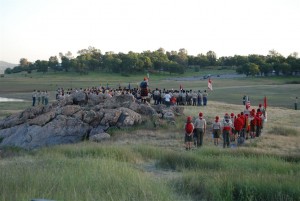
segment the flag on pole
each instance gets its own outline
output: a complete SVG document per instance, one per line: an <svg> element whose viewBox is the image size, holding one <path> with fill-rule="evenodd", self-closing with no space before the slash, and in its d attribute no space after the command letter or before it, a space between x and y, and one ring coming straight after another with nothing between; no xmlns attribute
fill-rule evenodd
<svg viewBox="0 0 300 201"><path fill-rule="evenodd" d="M264 100L264 108L266 111L267 107L267 97L265 95Z"/></svg>
<svg viewBox="0 0 300 201"><path fill-rule="evenodd" d="M212 86L212 82L210 78L208 80L208 89L213 90Z"/></svg>

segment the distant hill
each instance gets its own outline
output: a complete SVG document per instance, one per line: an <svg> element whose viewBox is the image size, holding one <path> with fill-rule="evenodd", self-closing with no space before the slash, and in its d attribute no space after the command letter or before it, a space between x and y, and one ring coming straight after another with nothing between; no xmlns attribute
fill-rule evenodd
<svg viewBox="0 0 300 201"><path fill-rule="evenodd" d="M18 65L16 64L14 64L3 61L0 61L0 74L3 74L6 68L12 68Z"/></svg>

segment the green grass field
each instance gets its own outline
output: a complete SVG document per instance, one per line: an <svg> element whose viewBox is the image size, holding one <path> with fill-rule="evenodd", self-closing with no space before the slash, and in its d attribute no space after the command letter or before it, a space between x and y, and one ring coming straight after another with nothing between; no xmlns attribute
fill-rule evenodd
<svg viewBox="0 0 300 201"><path fill-rule="evenodd" d="M0 200L15 200L26 201L36 198L41 198L65 201L120 200L217 200L270 200L275 201L300 200L300 187L299 183L300 169L300 128L299 123L300 113L292 109L294 96L299 95L300 89L300 84L286 84L294 81L299 82L299 77L280 78L273 77L269 78L255 78L213 79L213 91L209 93L209 102L207 107L185 107L185 116L178 117L174 126L165 122L161 128L154 128L152 122L148 121L139 127L120 130L115 128L107 132L112 135L111 140L99 143L85 142L69 145L64 145L29 151L22 150L15 148L8 148L0 150ZM262 102L264 96L268 96L268 119L261 137L254 139L248 140L245 146L234 149L224 149L213 145L210 132L204 137L204 148L198 149L194 148L188 152L184 150L183 133L183 126L186 115L197 116L199 110L203 112L208 122L212 121L217 114L221 116L226 112L239 113L243 108L241 99L244 94L250 95L252 105L257 105ZM57 86L70 87L88 87L95 86L99 83L108 83L114 85L138 82L142 79L143 75L124 76L96 73L83 76L58 73L60 74L33 74L32 78L21 74L7 76L0 79L0 97L17 98L24 98L27 102L20 102L0 103L0 119L10 114L30 106L32 89L45 89L53 91ZM170 75L150 75L150 87L177 89L181 83L186 89L203 90L207 88L207 80L201 80L181 82L167 79ZM192 76L194 72L190 72L184 76ZM207 74L212 72L207 71L202 73Z"/></svg>

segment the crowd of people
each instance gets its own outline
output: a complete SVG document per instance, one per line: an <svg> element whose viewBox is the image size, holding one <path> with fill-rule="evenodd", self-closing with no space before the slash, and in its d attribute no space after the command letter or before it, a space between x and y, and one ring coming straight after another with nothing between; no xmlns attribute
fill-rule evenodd
<svg viewBox="0 0 300 201"><path fill-rule="evenodd" d="M172 105L202 106L206 106L208 102L208 93L206 90L200 91L202 90L186 90L182 88L178 90L170 89L162 89L156 88L153 90L149 89L148 79L144 78L140 85L135 88L131 88L130 86L126 87L111 88L107 86L103 86L83 88L70 88L66 89L62 87L57 88L56 93L56 100L60 100L65 98L76 92L81 91L85 92L87 95L92 94L97 94L95 95L104 94L108 98L113 96L125 94L129 94L133 96L137 102L146 103L150 103L156 105L163 104L168 107ZM45 91L38 91L34 90L32 96L32 106L38 105L40 104L47 105L49 101L49 92Z"/></svg>
<svg viewBox="0 0 300 201"><path fill-rule="evenodd" d="M250 104L245 104L245 110L236 115L233 113L229 114L227 112L221 120L219 116L216 116L211 126L211 131L214 143L214 145L219 146L220 137L222 136L223 142L223 148L230 147L231 144L236 145L240 145L250 138L260 137L265 122L267 118L266 109L260 103L258 109L250 109ZM193 122L191 116L187 117L185 125L185 142L186 150L190 150L194 144L195 147L201 147L203 144L203 137L207 131L207 123L202 112L200 112L198 117Z"/></svg>
<svg viewBox="0 0 300 201"><path fill-rule="evenodd" d="M32 93L32 106L43 104L41 105L48 105L49 101L49 97L50 95L48 91L46 90L43 91L37 90L34 89Z"/></svg>
<svg viewBox="0 0 300 201"><path fill-rule="evenodd" d="M259 137L263 128L263 124L266 119L266 110L260 103L258 109L250 109L250 100L248 96L243 96L243 103L245 106L245 110L236 115L232 112L229 116L227 112L222 119L217 115L211 125L211 129L207 129L207 123L202 112L199 113L198 117L193 122L192 117L188 116L185 126L185 145L187 150L191 150L192 146L199 147L203 146L203 138L207 132L207 130L211 130L214 145L218 146L221 136L223 140L223 147L230 147L231 143L236 144L243 144L246 139ZM120 87L116 89L102 86L96 87L74 89L70 88L69 89L59 88L56 91L56 99L60 100L70 95L79 91L84 91L87 95L92 94L97 94L95 95L104 94L108 98L119 95L126 94L132 95L135 99L137 101L141 103L151 103L155 105L164 104L168 107L172 105L195 106L206 106L208 101L208 94L206 90L200 91L202 90L186 90L180 87L180 90L166 89L159 89L149 90L148 78L144 78L138 87L134 88L127 87ZM33 101L31 106L40 105L48 105L49 99L49 94L46 90L42 91L38 91L34 90L32 96Z"/></svg>

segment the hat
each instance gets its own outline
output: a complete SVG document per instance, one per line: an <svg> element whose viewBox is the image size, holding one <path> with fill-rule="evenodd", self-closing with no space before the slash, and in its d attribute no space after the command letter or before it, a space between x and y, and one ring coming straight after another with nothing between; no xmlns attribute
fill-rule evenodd
<svg viewBox="0 0 300 201"><path fill-rule="evenodd" d="M202 111L201 113L200 111L199 116L202 117L203 115Z"/></svg>
<svg viewBox="0 0 300 201"><path fill-rule="evenodd" d="M262 104L259 104L259 107L262 107Z"/></svg>
<svg viewBox="0 0 300 201"><path fill-rule="evenodd" d="M216 116L215 119L218 120L219 118L219 116Z"/></svg>
<svg viewBox="0 0 300 201"><path fill-rule="evenodd" d="M231 117L235 116L234 115L234 113L231 113Z"/></svg>
<svg viewBox="0 0 300 201"><path fill-rule="evenodd" d="M190 116L187 117L187 122L191 122L192 121L192 117Z"/></svg>

